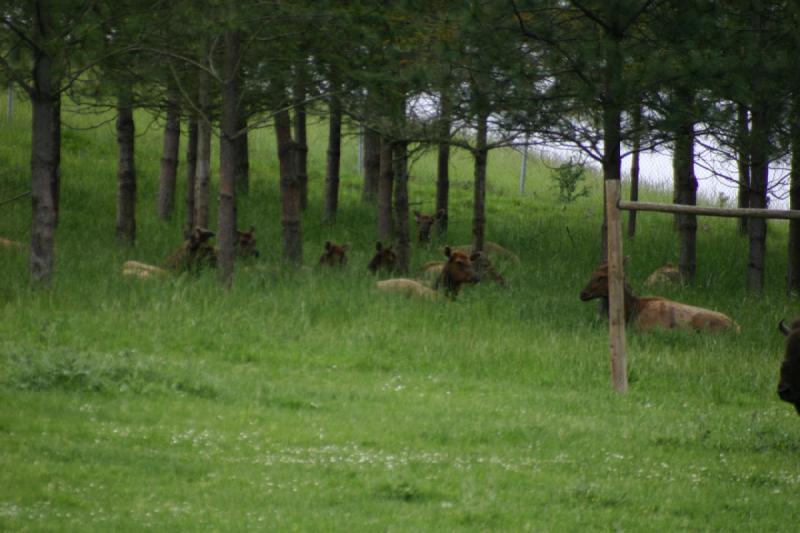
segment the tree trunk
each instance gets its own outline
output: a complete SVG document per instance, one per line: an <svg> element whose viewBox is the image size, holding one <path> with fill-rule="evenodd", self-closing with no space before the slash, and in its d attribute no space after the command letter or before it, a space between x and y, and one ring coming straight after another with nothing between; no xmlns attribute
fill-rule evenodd
<svg viewBox="0 0 800 533"><path fill-rule="evenodd" d="M241 111L237 115L237 125L238 135L234 138L235 152L236 150L235 161L236 191L239 195L249 193L249 172L250 168L249 161L249 150L248 127L247 119L243 117Z"/></svg>
<svg viewBox="0 0 800 533"><path fill-rule="evenodd" d="M483 251L485 240L485 226L486 222L485 207L488 152L487 144L488 138L488 111L485 106L479 105L476 128L476 146L473 152L474 160L474 204L473 208L472 241L473 251Z"/></svg>
<svg viewBox="0 0 800 533"><path fill-rule="evenodd" d="M690 115L694 98L690 91L679 90L676 98L677 112L680 118L675 133L675 142L673 158L673 169L676 192L676 204L691 205L696 205L697 182L694 172L694 125ZM696 270L696 239L697 223L696 216L691 214L677 214L680 239L680 251L679 268L682 279L689 282L694 282Z"/></svg>
<svg viewBox="0 0 800 533"><path fill-rule="evenodd" d="M118 149L118 169L117 173L118 183L116 230L117 238L122 242L130 245L134 244L136 235L136 178L134 148L135 133L134 129L132 95L126 87L119 96L117 106L118 116L116 124Z"/></svg>
<svg viewBox="0 0 800 533"><path fill-rule="evenodd" d="M337 95L330 96L329 111L329 132L327 156L327 163L325 185L325 210L324 219L330 222L335 222L337 214L339 193L340 176L341 137L342 115L341 101Z"/></svg>
<svg viewBox="0 0 800 533"><path fill-rule="evenodd" d="M739 180L738 187L738 208L745 208L750 207L749 202L749 190L751 178L750 173L751 168L750 157L751 150L749 146L750 130L749 110L744 104L737 104L737 160ZM745 216L739 219L739 229L741 234L747 234L747 228L748 220Z"/></svg>
<svg viewBox="0 0 800 533"><path fill-rule="evenodd" d="M297 159L295 166L300 196L300 207L301 211L306 211L308 204L308 169L307 121L305 101L306 95L306 71L304 65L299 65L297 71L295 78L294 99L294 141L295 143L294 152Z"/></svg>
<svg viewBox="0 0 800 533"><path fill-rule="evenodd" d="M450 146L449 141L451 129L451 112L452 103L447 89L443 89L441 98L440 121L437 168L436 203L436 213L443 209L445 214L439 221L437 225L438 231L440 235L446 235L447 231L449 210L449 176Z"/></svg>
<svg viewBox="0 0 800 533"><path fill-rule="evenodd" d="M364 184L362 200L369 203L375 203L378 193L378 185L380 176L381 162L381 138L378 132L368 127L364 127Z"/></svg>
<svg viewBox="0 0 800 533"><path fill-rule="evenodd" d="M53 134L56 115L51 58L43 53L36 53L33 73L35 90L32 96L32 117L31 184L32 214L30 252L29 262L32 282L41 286L49 286L52 279L55 258L54 235L56 216L52 185L57 175ZM47 25L45 21L41 24L42 32L46 34Z"/></svg>
<svg viewBox="0 0 800 533"><path fill-rule="evenodd" d="M395 232L397 261L395 266L397 274L405 274L409 272L410 268L411 245L409 223L408 173L408 141L398 141L393 144L392 152L394 157L394 192Z"/></svg>
<svg viewBox="0 0 800 533"><path fill-rule="evenodd" d="M642 110L641 105L637 105L634 110L633 115L633 141L631 165L631 178L630 201L638 201L639 197L640 160L641 142L641 126ZM628 213L628 238L634 238L636 233L636 227L637 213L635 210Z"/></svg>
<svg viewBox="0 0 800 533"><path fill-rule="evenodd" d="M790 134L792 151L789 193L791 210L800 210L800 94L794 93L792 100L792 107L790 117ZM800 220L789 220L787 290L789 294L800 295Z"/></svg>
<svg viewBox="0 0 800 533"><path fill-rule="evenodd" d="M380 166L380 175L378 183L378 202L377 206L378 232L380 240L385 241L391 241L393 237L394 227L394 223L392 213L392 193L394 177L393 158L393 144L391 140L384 135L381 139Z"/></svg>
<svg viewBox="0 0 800 533"><path fill-rule="evenodd" d="M749 200L749 208L766 208L767 204L769 136L769 128L767 104L760 103L753 106L752 112L751 177ZM754 291L761 291L764 286L764 280L766 249L767 223L765 219L757 218L752 218L747 221L749 241L749 251L747 281L747 289Z"/></svg>
<svg viewBox="0 0 800 533"><path fill-rule="evenodd" d="M299 266L302 262L301 209L300 205L301 189L297 174L296 165L298 160L295 143L292 139L291 132L291 119L287 110L281 110L275 116L275 125L280 172L280 183L282 211L283 256L285 260L292 264Z"/></svg>
<svg viewBox="0 0 800 533"><path fill-rule="evenodd" d="M167 107L166 122L164 131L163 146L159 178L159 188L157 202L157 216L164 221L171 218L174 212L180 135L180 106L177 95L173 93L170 97Z"/></svg>
<svg viewBox="0 0 800 533"><path fill-rule="evenodd" d="M52 130L53 128L53 172L51 184L54 214L54 227L57 227L59 222L61 181L61 170L60 166L61 158L61 94L59 93L53 97L54 104L53 123Z"/></svg>
<svg viewBox="0 0 800 533"><path fill-rule="evenodd" d="M199 83L199 104L202 115L198 117L198 136L197 167L195 187L195 214L194 219L195 225L204 228L208 228L210 221L209 205L210 195L211 141L212 134L209 101L209 82L207 74L201 72Z"/></svg>
<svg viewBox="0 0 800 533"><path fill-rule="evenodd" d="M236 233L236 209L237 153L236 135L240 122L238 109L239 97L239 83L238 68L240 52L240 34L232 29L225 32L224 71L224 81L222 97L222 109L220 139L220 170L217 241L219 246L218 263L218 271L219 279L223 286L230 287L233 281Z"/></svg>
<svg viewBox="0 0 800 533"><path fill-rule="evenodd" d="M186 163L187 188L186 191L186 236L196 227L195 218L196 176L197 168L198 132L198 120L196 115L192 114L188 119L187 130Z"/></svg>

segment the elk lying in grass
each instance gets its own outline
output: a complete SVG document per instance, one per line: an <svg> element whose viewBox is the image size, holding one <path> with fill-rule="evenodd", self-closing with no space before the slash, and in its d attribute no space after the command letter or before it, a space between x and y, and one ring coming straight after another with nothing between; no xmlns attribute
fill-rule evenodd
<svg viewBox="0 0 800 533"><path fill-rule="evenodd" d="M651 286L667 284L677 284L681 282L681 276L679 268L672 264L668 263L663 266L658 268L650 274L644 282L644 286L650 287Z"/></svg>
<svg viewBox="0 0 800 533"><path fill-rule="evenodd" d="M423 243L429 242L432 230L434 226L446 217L446 209L440 209L433 215L424 214L417 210L413 210L413 214L418 228L418 242Z"/></svg>
<svg viewBox="0 0 800 533"><path fill-rule="evenodd" d="M215 235L213 231L197 227L189 235L178 250L169 257L161 267L136 261L128 261L123 264L123 275L142 278L165 277L171 274L180 274L185 272L196 273L205 268L209 267L214 268L217 264L217 250L208 242ZM259 256L259 251L255 248L256 242L254 233L255 229L251 227L248 231L236 231L235 242L236 256L240 258L250 258Z"/></svg>
<svg viewBox="0 0 800 533"><path fill-rule="evenodd" d="M402 278L386 280L375 285L380 291L400 293L410 296L432 299L439 299L440 295L437 291L441 285L444 289L444 294L451 299L455 298L463 284L470 283L476 283L481 280L474 268L470 257L465 253L453 250L449 247L445 247L445 254L448 259L443 264L441 273L435 282L434 289L430 289L420 281Z"/></svg>
<svg viewBox="0 0 800 533"><path fill-rule="evenodd" d="M637 297L626 283L624 287L624 308L626 322L631 324L640 330L647 331L655 328L674 329L692 329L705 332L718 332L732 329L738 331L739 327L730 317L718 312L685 304L659 297ZM597 298L607 299L609 294L608 281L608 265L604 263L593 272L587 285L580 293L581 301L587 301Z"/></svg>
<svg viewBox="0 0 800 533"><path fill-rule="evenodd" d="M787 327L783 320L780 321L779 326L780 331L787 337L786 341L785 356L780 369L780 375L777 392L780 399L794 405L796 410L800 415L800 318L791 321L793 322Z"/></svg>
<svg viewBox="0 0 800 533"><path fill-rule="evenodd" d="M345 245L337 245L329 241L325 241L324 251L320 258L319 263L320 265L329 266L344 266L347 262L346 252L349 246Z"/></svg>
<svg viewBox="0 0 800 533"><path fill-rule="evenodd" d="M490 280L494 281L503 287L507 286L504 277L498 273L486 254L479 252L475 252L470 257L474 268L481 280ZM425 263L423 270L423 278L431 282L435 282L441 275L447 261L430 261Z"/></svg>
<svg viewBox="0 0 800 533"><path fill-rule="evenodd" d="M429 300L440 300L445 298L442 294L426 286L419 281L405 278L395 278L376 282L376 288L382 292L400 294L410 298L415 298Z"/></svg>
<svg viewBox="0 0 800 533"><path fill-rule="evenodd" d="M376 274L380 271L394 272L396 265L397 257L391 246L385 247L380 241L376 241L376 253L368 264L368 268L372 274Z"/></svg>
<svg viewBox="0 0 800 533"><path fill-rule="evenodd" d="M16 251L20 251L24 249L24 244L20 242L11 240L6 238L0 237L0 249L4 249Z"/></svg>
<svg viewBox="0 0 800 533"><path fill-rule="evenodd" d="M518 255L504 247L492 241L485 241L483 247L483 253L494 256L495 258L508 260L517 265L521 265L521 260ZM455 250L471 254L473 251L473 245L462 245L454 247Z"/></svg>

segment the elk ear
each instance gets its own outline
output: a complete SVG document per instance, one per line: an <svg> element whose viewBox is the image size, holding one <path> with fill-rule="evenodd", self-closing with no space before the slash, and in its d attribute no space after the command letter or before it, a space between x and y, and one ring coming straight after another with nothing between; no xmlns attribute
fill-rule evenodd
<svg viewBox="0 0 800 533"><path fill-rule="evenodd" d="M326 241L324 245L325 250L328 251L329 251L331 247L331 243L330 241Z"/></svg>
<svg viewBox="0 0 800 533"><path fill-rule="evenodd" d="M383 248L382 244L380 241L376 241L376 245L375 247L377 252L381 252Z"/></svg>
<svg viewBox="0 0 800 533"><path fill-rule="evenodd" d="M446 214L446 210L443 208L441 208L437 213L437 218L443 218Z"/></svg>
<svg viewBox="0 0 800 533"><path fill-rule="evenodd" d="M788 336L791 332L791 331L786 325L783 319L781 319L778 325L778 330L786 336Z"/></svg>
<svg viewBox="0 0 800 533"><path fill-rule="evenodd" d="M252 234L254 234L255 230L255 227L251 225L249 229L249 233Z"/></svg>
<svg viewBox="0 0 800 533"><path fill-rule="evenodd" d="M418 222L422 215L421 214L418 210L415 209L411 211Z"/></svg>
<svg viewBox="0 0 800 533"><path fill-rule="evenodd" d="M449 258L451 257L452 251L450 247L448 246L447 245L444 249L444 255Z"/></svg>

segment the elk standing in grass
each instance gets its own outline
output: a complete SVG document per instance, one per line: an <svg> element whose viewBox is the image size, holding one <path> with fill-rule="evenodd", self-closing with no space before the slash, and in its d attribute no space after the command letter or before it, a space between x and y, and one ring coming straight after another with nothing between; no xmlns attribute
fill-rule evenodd
<svg viewBox="0 0 800 533"><path fill-rule="evenodd" d="M718 332L732 329L738 331L739 327L730 317L718 312L689 305L659 297L637 297L626 282L624 292L624 307L626 322L632 324L639 330L646 331L656 328L673 329L692 329L705 332ZM608 266L604 263L593 272L587 285L580 293L581 301L587 301L597 298L608 299L609 292L608 285Z"/></svg>

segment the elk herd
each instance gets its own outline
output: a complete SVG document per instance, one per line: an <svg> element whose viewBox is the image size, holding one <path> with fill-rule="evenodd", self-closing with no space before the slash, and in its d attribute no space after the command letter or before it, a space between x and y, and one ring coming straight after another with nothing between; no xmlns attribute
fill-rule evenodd
<svg viewBox="0 0 800 533"><path fill-rule="evenodd" d="M507 288L507 282L494 267L489 255L521 265L520 257L499 245L488 240L481 251L473 251L471 246L444 246L444 259L424 263L420 279L390 277L374 282L378 291L426 300L454 300L463 286L489 280ZM656 296L637 296L629 284L624 281L624 314L626 322L638 331L646 332L655 329L685 329L703 333L740 332L740 326L726 314ZM125 261L122 270L123 275L139 278L161 278L187 273L196 273L203 269L216 267L218 250L209 243L215 232L202 228L194 228L176 251L159 266L133 261ZM785 356L781 366L777 392L780 399L793 404L800 415L800 317L787 324L781 319L778 330L786 336ZM594 270L579 296L582 301L598 299L607 301L609 296L609 278L608 265L603 263ZM375 276L395 274L397 266L397 256L390 246L378 241L366 269ZM348 245L326 241L317 266L324 268L344 267L347 263ZM430 243L432 229L446 217L445 211L441 210L432 216L414 211L420 245ZM236 256L243 259L260 257L256 248L255 227L245 231L237 231L235 243ZM645 282L647 286L674 282L680 279L678 269L670 264L655 271ZM0 237L0 249L22 251L24 244Z"/></svg>

